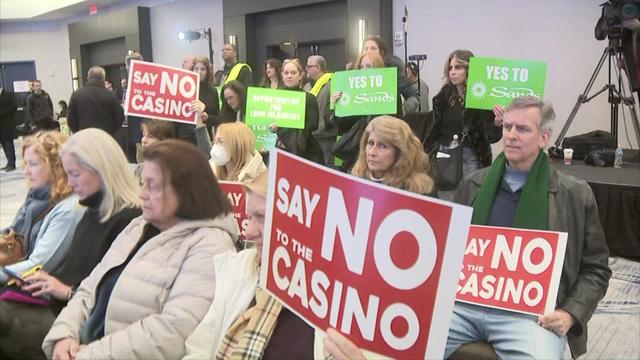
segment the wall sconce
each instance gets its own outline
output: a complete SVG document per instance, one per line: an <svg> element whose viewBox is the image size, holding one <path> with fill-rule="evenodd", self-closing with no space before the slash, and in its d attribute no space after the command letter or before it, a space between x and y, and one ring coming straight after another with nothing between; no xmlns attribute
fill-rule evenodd
<svg viewBox="0 0 640 360"><path fill-rule="evenodd" d="M233 45L237 47L237 36L235 35L229 35L228 38L228 43Z"/></svg>
<svg viewBox="0 0 640 360"><path fill-rule="evenodd" d="M358 19L358 53L362 51L367 32L366 27L366 20L364 19Z"/></svg>
<svg viewBox="0 0 640 360"><path fill-rule="evenodd" d="M72 81L72 90L74 91L78 90L79 86L78 69L77 60L73 57L70 62L71 67Z"/></svg>

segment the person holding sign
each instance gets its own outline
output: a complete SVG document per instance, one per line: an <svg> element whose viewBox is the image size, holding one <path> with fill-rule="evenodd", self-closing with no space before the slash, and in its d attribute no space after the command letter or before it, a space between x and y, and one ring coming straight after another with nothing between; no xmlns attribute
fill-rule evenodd
<svg viewBox="0 0 640 360"><path fill-rule="evenodd" d="M436 172L436 184L439 198L446 200L452 200L457 186L462 178L476 170L491 165L492 157L490 144L498 141L501 137L501 127L504 110L500 107L495 107L493 111L465 108L466 81L468 74L469 60L474 54L467 50L457 50L450 54L445 64L444 73L445 84L437 95L433 98L432 127L424 142L426 151L432 157Z"/></svg>
<svg viewBox="0 0 640 360"><path fill-rule="evenodd" d="M536 97L526 96L514 100L506 110L502 133L504 149L490 168L479 170L463 180L456 195L456 202L474 207L472 224L567 232L568 236L555 312L538 317L531 315L456 302L449 332L445 357L449 357L461 344L476 341L489 341L500 358L521 358L562 359L567 340L573 357L577 358L586 352L588 322L607 289L611 271L608 266L608 250L601 225L593 192L587 183L558 171L550 165L548 156L543 151L549 141L555 113L549 104ZM527 276L524 272L515 276Z"/></svg>
<svg viewBox="0 0 640 360"><path fill-rule="evenodd" d="M334 111L331 117L331 122L335 124L338 129L338 134L343 138L336 142L332 149L334 155L342 159L343 163L341 167L344 171L350 171L354 164L358 156L360 140L366 126L375 116L373 115L336 116ZM360 54L355 64L355 69L360 69L379 68L384 67L384 62L381 56L375 52L365 51ZM343 93L337 90L332 96L332 100L334 104L342 97Z"/></svg>
<svg viewBox="0 0 640 360"><path fill-rule="evenodd" d="M321 148L312 134L318 127L319 118L318 105L316 99L312 94L305 92L306 97L305 102L304 129L284 128L279 128L275 122L269 127L272 132L277 133L278 139L276 146L289 152L319 164L324 164L324 156ZM303 67L299 59L286 59L283 64L283 79L285 90L302 91L301 84L303 77Z"/></svg>
<svg viewBox="0 0 640 360"><path fill-rule="evenodd" d="M212 129L214 125L214 117L219 113L219 100L218 93L214 85L214 74L213 69L208 57L204 56L198 56L193 58L193 64L190 70L199 73L200 77L200 81L198 97L206 106L203 113L209 137L212 137Z"/></svg>
<svg viewBox="0 0 640 360"><path fill-rule="evenodd" d="M266 171L245 185L247 217L249 221L246 232L246 239L254 243L256 247L238 252L218 255L212 261L215 265L216 295L208 313L185 342L186 354L183 360L223 359L240 358L303 359L320 359L329 356L336 358L365 359L363 353L348 339L333 329L328 329L326 337L316 331L276 299L257 286L260 268L267 203L267 191L268 175Z"/></svg>
<svg viewBox="0 0 640 360"><path fill-rule="evenodd" d="M402 120L389 116L380 116L375 118L367 125L360 144L360 150L356 163L351 171L352 175L415 193L427 195L432 194L434 190L434 182L427 174L429 167L429 161L418 138L414 135L407 123Z"/></svg>

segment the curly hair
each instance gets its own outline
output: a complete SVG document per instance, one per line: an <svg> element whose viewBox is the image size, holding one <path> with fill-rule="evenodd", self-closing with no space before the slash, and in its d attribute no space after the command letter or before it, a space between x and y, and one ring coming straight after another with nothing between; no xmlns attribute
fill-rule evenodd
<svg viewBox="0 0 640 360"><path fill-rule="evenodd" d="M388 174L384 176L382 183L394 187L421 194L430 194L434 187L434 182L427 174L430 167L428 156L424 151L420 140L415 136L407 123L395 117L384 115L375 118L368 124L361 140L358 158L350 174L363 178L370 178L372 175L368 168L366 157L366 150L369 137L371 133L375 132L377 136L385 140L396 149L396 160Z"/></svg>
<svg viewBox="0 0 640 360"><path fill-rule="evenodd" d="M195 65L198 63L202 63L207 70L207 73L205 79L200 79L201 82L205 82L211 86L212 88L214 85L214 74L213 67L208 57L204 56L197 56L193 58L192 67L188 70L194 71Z"/></svg>
<svg viewBox="0 0 640 360"><path fill-rule="evenodd" d="M469 65L470 59L475 55L471 51L458 49L452 52L448 57L444 65L443 78L445 84L450 84L449 73L449 67L452 59L456 59L465 66L468 72Z"/></svg>
<svg viewBox="0 0 640 360"><path fill-rule="evenodd" d="M63 167L60 152L62 147L68 136L58 131L42 131L24 139L22 146L22 153L23 159L26 148L31 148L32 151L42 158L49 167L51 172L51 179L50 194L51 202L55 203L69 196L73 191L71 187L68 183L68 179Z"/></svg>

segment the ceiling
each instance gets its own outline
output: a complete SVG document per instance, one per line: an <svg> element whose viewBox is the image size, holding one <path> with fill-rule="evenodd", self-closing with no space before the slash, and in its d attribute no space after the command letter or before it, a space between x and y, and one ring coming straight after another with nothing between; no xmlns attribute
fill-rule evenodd
<svg viewBox="0 0 640 360"><path fill-rule="evenodd" d="M89 6L96 3L98 10L109 6L128 1L129 0L94 0L90 1L82 0L0 0L0 22L7 22L38 21L56 21L75 16L89 14Z"/></svg>

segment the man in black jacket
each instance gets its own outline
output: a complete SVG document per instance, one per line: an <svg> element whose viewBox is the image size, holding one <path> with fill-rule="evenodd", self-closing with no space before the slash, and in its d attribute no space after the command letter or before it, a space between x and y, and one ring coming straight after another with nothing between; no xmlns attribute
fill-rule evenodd
<svg viewBox="0 0 640 360"><path fill-rule="evenodd" d="M25 123L32 127L34 127L38 130L45 130L57 128L57 124L53 120L53 107L52 102L48 93L42 89L42 85L40 80L33 80L33 92L27 97L26 118Z"/></svg>
<svg viewBox="0 0 640 360"><path fill-rule="evenodd" d="M88 74L88 82L84 87L74 92L71 96L68 108L68 123L71 131L74 132L87 128L98 128L103 130L113 136L120 127L124 120L124 114L123 109L118 100L114 95L105 88L105 71L102 67L94 66L89 69Z"/></svg>
<svg viewBox="0 0 640 360"><path fill-rule="evenodd" d="M13 141L17 136L16 129L16 122L14 116L16 109L13 93L8 92L0 86L0 144L2 147L7 158L7 165L1 169L9 172L16 169L15 163L16 161L15 149Z"/></svg>

